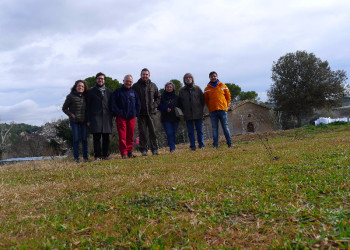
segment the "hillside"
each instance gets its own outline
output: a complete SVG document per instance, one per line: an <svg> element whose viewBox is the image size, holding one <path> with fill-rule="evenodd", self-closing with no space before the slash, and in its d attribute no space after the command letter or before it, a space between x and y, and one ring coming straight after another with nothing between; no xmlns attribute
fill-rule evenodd
<svg viewBox="0 0 350 250"><path fill-rule="evenodd" d="M235 248L349 248L350 230L349 220L350 216L350 125L328 126L310 127L294 130L232 137L236 147L230 149L222 143L218 149L213 149L208 141L204 150L190 151L187 145L180 145L174 154L160 149L160 155L123 160L116 154L108 161L74 164L72 159L22 163L0 166L0 248L117 248Z"/></svg>
<svg viewBox="0 0 350 250"><path fill-rule="evenodd" d="M0 160L3 160L11 158L34 157L64 155L67 151L67 147L62 138L57 137L56 127L63 120L53 121L54 122L47 123L42 126L34 126L22 123L20 124L13 123L9 124L4 123L0 125L0 130L1 134L0 141Z"/></svg>

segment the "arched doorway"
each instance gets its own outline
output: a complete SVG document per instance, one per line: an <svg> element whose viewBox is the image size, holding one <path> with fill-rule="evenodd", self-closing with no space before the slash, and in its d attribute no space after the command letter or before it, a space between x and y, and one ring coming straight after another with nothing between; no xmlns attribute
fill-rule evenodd
<svg viewBox="0 0 350 250"><path fill-rule="evenodd" d="M254 124L251 122L250 121L247 125L247 132L250 132L254 133L255 131Z"/></svg>

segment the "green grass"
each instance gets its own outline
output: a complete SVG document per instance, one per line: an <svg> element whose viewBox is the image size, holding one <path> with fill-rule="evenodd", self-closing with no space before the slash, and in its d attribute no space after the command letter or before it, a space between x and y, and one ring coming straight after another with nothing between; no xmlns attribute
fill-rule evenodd
<svg viewBox="0 0 350 250"><path fill-rule="evenodd" d="M213 149L208 141L204 150L190 151L187 145L179 145L176 154L169 154L166 149L160 150L160 155L123 160L117 154L109 161L74 164L71 159L21 163L0 166L0 248L26 249L31 248L154 248L280 248L284 249L307 248L350 248L350 124L332 124L316 127L310 126L295 130L237 136L233 136L235 147L230 149L222 142L218 150Z"/></svg>

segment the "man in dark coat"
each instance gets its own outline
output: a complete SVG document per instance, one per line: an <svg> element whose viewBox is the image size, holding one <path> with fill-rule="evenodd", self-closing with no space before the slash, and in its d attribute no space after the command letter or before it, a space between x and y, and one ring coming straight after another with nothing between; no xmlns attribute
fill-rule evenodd
<svg viewBox="0 0 350 250"><path fill-rule="evenodd" d="M93 144L94 148L95 160L108 159L109 151L109 136L112 132L112 115L110 105L110 99L112 91L105 86L105 81L106 75L100 72L96 76L96 85L88 91L87 105L88 117L88 126L90 126L90 131L93 135ZM102 153L101 150L101 136L102 138Z"/></svg>
<svg viewBox="0 0 350 250"><path fill-rule="evenodd" d="M144 68L141 72L141 78L131 87L135 90L139 97L141 102L141 109L140 114L138 117L138 125L140 141L140 150L143 156L147 156L148 147L147 143L149 137L150 147L153 155L158 155L158 147L154 122L155 124L156 109L160 102L160 95L157 87L155 83L151 82L150 77L150 73L148 69ZM147 135L147 129L148 131L148 137Z"/></svg>

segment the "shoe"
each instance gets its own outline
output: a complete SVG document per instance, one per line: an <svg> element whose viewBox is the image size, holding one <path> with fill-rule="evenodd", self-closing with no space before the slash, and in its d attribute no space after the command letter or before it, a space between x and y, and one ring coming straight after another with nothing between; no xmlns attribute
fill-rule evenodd
<svg viewBox="0 0 350 250"><path fill-rule="evenodd" d="M84 158L83 161L84 162L89 162L88 158Z"/></svg>
<svg viewBox="0 0 350 250"><path fill-rule="evenodd" d="M147 151L142 151L141 154L142 152L142 156L147 156Z"/></svg>
<svg viewBox="0 0 350 250"><path fill-rule="evenodd" d="M213 146L214 149L218 149L218 146Z"/></svg>
<svg viewBox="0 0 350 250"><path fill-rule="evenodd" d="M78 157L77 159L75 159L76 164L77 163L80 163L80 161Z"/></svg>
<svg viewBox="0 0 350 250"><path fill-rule="evenodd" d="M170 153L175 153L175 149L171 149L173 150L170 150Z"/></svg>
<svg viewBox="0 0 350 250"><path fill-rule="evenodd" d="M196 148L195 147L190 149L193 151L196 151Z"/></svg>
<svg viewBox="0 0 350 250"><path fill-rule="evenodd" d="M128 151L128 155L127 153L128 158L136 158L137 156L133 154L134 153L130 151L129 153Z"/></svg>
<svg viewBox="0 0 350 250"><path fill-rule="evenodd" d="M97 157L95 157L94 161L97 162L97 161L101 161L101 158Z"/></svg>
<svg viewBox="0 0 350 250"><path fill-rule="evenodd" d="M158 150L153 150L152 153L154 155L159 155Z"/></svg>
<svg viewBox="0 0 350 250"><path fill-rule="evenodd" d="M102 160L110 160L112 159L108 156L106 156L102 158L104 159Z"/></svg>
<svg viewBox="0 0 350 250"><path fill-rule="evenodd" d="M234 146L235 145L229 144L228 143L228 148L233 148Z"/></svg>
<svg viewBox="0 0 350 250"><path fill-rule="evenodd" d="M127 159L127 155L122 155L122 159Z"/></svg>

